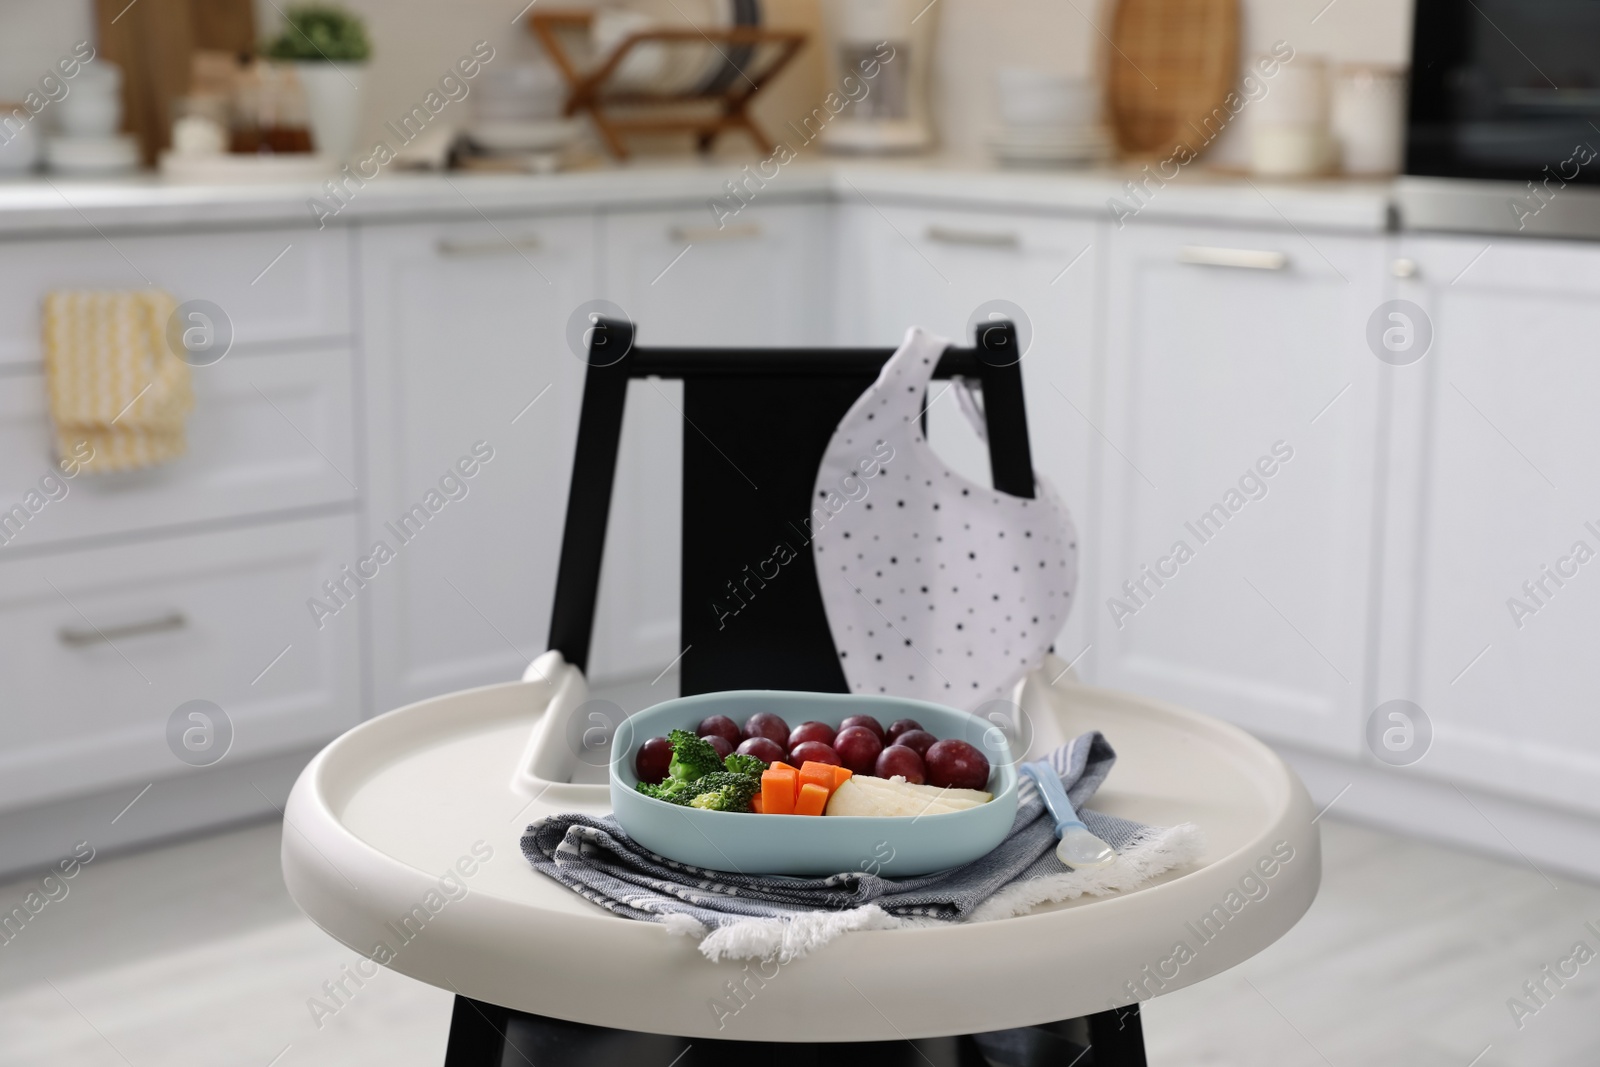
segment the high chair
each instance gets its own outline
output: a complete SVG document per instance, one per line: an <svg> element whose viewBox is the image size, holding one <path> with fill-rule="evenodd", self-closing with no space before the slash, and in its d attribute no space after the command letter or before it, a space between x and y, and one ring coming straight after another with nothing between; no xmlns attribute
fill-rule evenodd
<svg viewBox="0 0 1600 1067"><path fill-rule="evenodd" d="M1145 1063L1139 1004L1237 965L1283 935L1309 907L1321 878L1319 842L1307 791L1280 758L1245 732L1195 712L1138 696L1079 685L1055 656L1019 686L1016 699L1027 716L1054 717L1065 736L1101 729L1120 757L1094 808L1151 824L1198 823L1207 843L1201 860L1123 894L1044 905L1027 915L990 922L852 933L792 963L711 963L661 925L617 918L529 868L517 844L526 824L544 813L610 811L603 744L618 724L606 704L589 701L585 678L627 383L646 375L684 380L680 689L685 694L747 687L845 692L805 532L818 460L839 420L891 354L887 349L705 349L636 347L631 324L601 321L593 331L550 630L550 647L520 680L436 697L372 718L331 743L304 770L287 805L281 862L291 896L324 931L376 962L456 994L445 1067L776 1064L1140 1067ZM973 348L947 348L936 373L980 382L994 488L1007 494L1034 495L1016 332L1005 322L983 327ZM710 605L780 538L800 551L732 617ZM730 1016L709 1006L732 995L741 1007Z"/></svg>

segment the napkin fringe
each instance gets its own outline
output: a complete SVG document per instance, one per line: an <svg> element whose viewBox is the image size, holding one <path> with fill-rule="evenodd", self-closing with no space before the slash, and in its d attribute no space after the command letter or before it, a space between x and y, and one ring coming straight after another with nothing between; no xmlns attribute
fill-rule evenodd
<svg viewBox="0 0 1600 1067"><path fill-rule="evenodd" d="M699 952L714 962L726 959L776 959L780 964L789 962L825 945L845 933L857 930L893 929L915 924L911 921L892 915L876 904L870 904L843 911L808 911L786 918L748 918L716 929L700 941Z"/></svg>
<svg viewBox="0 0 1600 1067"><path fill-rule="evenodd" d="M1104 896L1130 890L1165 872L1198 860L1204 848L1203 834L1194 823L1183 823L1171 827L1155 828L1139 836L1121 851L1117 861L1101 869L1066 870L1062 873L1018 881L998 891L975 909L967 921L981 922L1014 917L1042 904L1066 901L1085 895Z"/></svg>
<svg viewBox="0 0 1600 1067"><path fill-rule="evenodd" d="M816 910L782 918L747 918L707 932L707 927L688 915L672 914L663 921L671 933L699 939L699 952L713 962L729 959L775 959L781 964L802 957L850 931L949 925L934 918L893 915L875 903L843 911ZM1132 889L1163 873L1198 860L1204 848L1202 831L1192 822L1143 833L1121 852L1116 863L1099 870L1065 870L1062 874L1026 879L1000 890L974 910L967 922L981 922L1013 917L1044 903L1060 902L1083 896L1106 896Z"/></svg>

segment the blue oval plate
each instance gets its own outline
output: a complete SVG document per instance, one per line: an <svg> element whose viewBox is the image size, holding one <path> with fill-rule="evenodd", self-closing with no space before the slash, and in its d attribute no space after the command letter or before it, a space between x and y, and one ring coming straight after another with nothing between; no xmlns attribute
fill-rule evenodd
<svg viewBox="0 0 1600 1067"><path fill-rule="evenodd" d="M662 857L698 867L746 874L814 876L856 871L897 877L924 874L966 864L995 848L1011 829L1017 806L1017 776L1007 739L983 721L961 711L926 702L891 697L744 689L668 700L631 716L617 736L610 766L610 791L616 819L631 838ZM990 803L963 811L912 817L806 816L718 812L673 805L638 793L634 765L636 750L645 740L679 728L693 732L703 718L722 713L740 724L757 711L775 712L792 727L814 719L836 727L849 715L871 715L884 724L911 717L939 739L960 738L976 745L991 760Z"/></svg>

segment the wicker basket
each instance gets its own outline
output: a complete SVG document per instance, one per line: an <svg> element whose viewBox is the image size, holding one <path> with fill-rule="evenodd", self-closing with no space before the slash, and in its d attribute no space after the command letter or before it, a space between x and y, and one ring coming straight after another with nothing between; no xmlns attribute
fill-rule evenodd
<svg viewBox="0 0 1600 1067"><path fill-rule="evenodd" d="M1238 81L1239 23L1238 0L1116 0L1104 60L1107 118L1120 153L1133 159L1169 156L1181 142L1198 154L1231 118L1222 102Z"/></svg>

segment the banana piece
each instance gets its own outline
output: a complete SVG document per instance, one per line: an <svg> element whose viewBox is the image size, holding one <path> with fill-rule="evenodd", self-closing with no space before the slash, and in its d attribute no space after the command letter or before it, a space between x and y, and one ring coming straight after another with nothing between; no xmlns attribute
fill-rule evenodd
<svg viewBox="0 0 1600 1067"><path fill-rule="evenodd" d="M946 813L973 808L992 799L990 794L972 790L943 789L909 784L900 779L885 779L858 775L848 780L835 789L825 810L825 816L915 816Z"/></svg>
<svg viewBox="0 0 1600 1067"><path fill-rule="evenodd" d="M992 799L992 794L985 791L913 784L904 782L903 778L895 777L886 781L901 784L904 788L929 796L936 795L947 801L967 800L975 804L986 803Z"/></svg>

